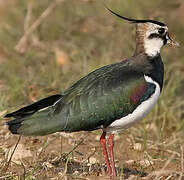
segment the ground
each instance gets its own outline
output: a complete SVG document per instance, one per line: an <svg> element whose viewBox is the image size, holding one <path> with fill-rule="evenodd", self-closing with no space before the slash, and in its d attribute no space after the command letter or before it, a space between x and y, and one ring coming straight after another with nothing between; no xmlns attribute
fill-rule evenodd
<svg viewBox="0 0 184 180"><path fill-rule="evenodd" d="M59 179L74 180L82 179L87 180L100 180L109 179L105 172L106 168L99 141L101 131L70 133L57 133L42 137L20 137L9 132L5 123L7 119L2 118L5 114L47 96L59 93L87 74L95 69L107 64L118 62L132 55L135 48L135 26L124 22L108 13L104 6L104 1L90 0L55 0L51 1L47 0L36 2L32 0L27 1L21 0L0 1L0 122L0 179L18 179L35 180L50 179L55 180ZM118 179L152 179L167 180L184 179L184 132L184 74L184 55L183 46L179 48L164 47L162 55L165 66L165 78L163 91L159 101L151 113L139 124L115 136L115 155ZM150 18L165 22L169 28L170 35L182 45L184 38L183 34L184 28L183 20L184 16L184 5L183 0L170 1L160 0L154 2L144 0L130 1L122 0L113 1L107 0L106 4L118 13L129 17L146 19ZM16 146L19 137L20 140Z"/></svg>
<svg viewBox="0 0 184 180"><path fill-rule="evenodd" d="M12 159L12 162L4 176L8 179L15 177L30 179L62 179L62 177L66 179L109 179L105 174L105 167L99 140L101 131L97 131L93 132L74 133L70 134L62 133L53 134L46 137L22 137ZM157 143L151 140L147 141L146 146L148 147L144 147L144 139L141 138L140 133L135 128L130 131L127 131L119 136L118 134L115 139L115 156L118 173L121 178L138 179L155 179L157 175L161 179L165 179L169 177L172 179L182 179L182 162L183 164L182 155L183 151L180 140L175 137L171 137L161 143ZM5 158L2 162L3 167L6 168L6 162L13 150L14 145L18 138L18 136L13 136L4 129L1 133L1 156ZM149 129L149 133L153 131L153 129Z"/></svg>

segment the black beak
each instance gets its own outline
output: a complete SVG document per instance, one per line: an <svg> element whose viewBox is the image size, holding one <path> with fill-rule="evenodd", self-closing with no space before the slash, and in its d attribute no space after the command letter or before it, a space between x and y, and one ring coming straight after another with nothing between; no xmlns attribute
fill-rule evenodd
<svg viewBox="0 0 184 180"><path fill-rule="evenodd" d="M166 34L167 44L171 46L180 47L180 44L172 39L169 35L169 33Z"/></svg>

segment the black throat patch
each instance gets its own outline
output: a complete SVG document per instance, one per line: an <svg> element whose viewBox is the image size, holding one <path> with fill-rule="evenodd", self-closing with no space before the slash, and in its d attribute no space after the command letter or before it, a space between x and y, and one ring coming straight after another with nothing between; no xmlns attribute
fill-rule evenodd
<svg viewBox="0 0 184 180"><path fill-rule="evenodd" d="M149 61L151 64L153 68L152 69L149 73L145 74L150 77L159 84L161 91L163 86L164 70L164 65L162 61L162 59L159 53L157 56L153 58L151 57L149 57Z"/></svg>

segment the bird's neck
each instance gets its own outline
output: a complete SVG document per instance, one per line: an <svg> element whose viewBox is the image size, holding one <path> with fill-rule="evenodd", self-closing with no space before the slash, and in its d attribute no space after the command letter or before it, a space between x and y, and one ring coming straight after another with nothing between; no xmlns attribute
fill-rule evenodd
<svg viewBox="0 0 184 180"><path fill-rule="evenodd" d="M144 25L143 27L139 27L137 24L136 29L136 47L134 55L138 55L144 53L145 53L144 40L144 39L145 33L144 35L145 30L143 29Z"/></svg>
<svg viewBox="0 0 184 180"><path fill-rule="evenodd" d="M140 54L145 53L145 51L143 37L137 36L136 37L136 47L134 55L136 55Z"/></svg>
<svg viewBox="0 0 184 180"><path fill-rule="evenodd" d="M160 53L153 57L151 56L149 56L144 53L139 53L141 54L134 55L131 59L131 66L137 71L141 72L145 75L149 77L153 80L157 82L160 86L160 88L161 90L163 85L164 71L164 65L161 58Z"/></svg>
<svg viewBox="0 0 184 180"><path fill-rule="evenodd" d="M159 84L161 91L163 86L164 72L164 65L162 61L162 59L160 55L161 54L157 54L157 56L153 57L148 57L148 60L153 68L151 68L153 69L144 75L146 75L152 78L152 80L156 81Z"/></svg>

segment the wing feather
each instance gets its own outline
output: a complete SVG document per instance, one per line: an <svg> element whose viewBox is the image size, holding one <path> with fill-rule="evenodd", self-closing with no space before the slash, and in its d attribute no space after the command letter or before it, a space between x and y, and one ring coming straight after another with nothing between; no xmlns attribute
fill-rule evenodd
<svg viewBox="0 0 184 180"><path fill-rule="evenodd" d="M68 90L63 97L61 102L57 103L55 108L54 115L62 118L63 122L67 119L67 123L61 131L67 131L71 132L76 131L82 131L80 130L88 131L105 127L111 124L115 120L125 116L134 111L135 108L140 104L142 100L145 100L144 96L149 97L154 93L154 87L150 86L151 85L145 81L143 73L134 71L131 68L115 66L105 70L101 69L90 76L90 74L84 78L80 83L80 81ZM69 112L67 117L63 118L63 111L64 113L67 108Z"/></svg>

